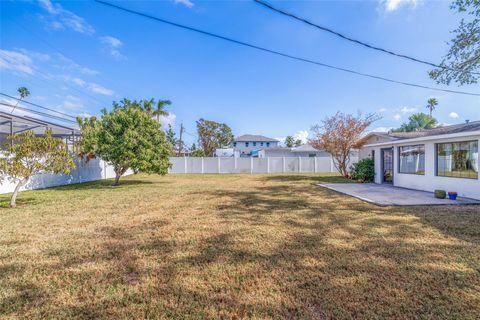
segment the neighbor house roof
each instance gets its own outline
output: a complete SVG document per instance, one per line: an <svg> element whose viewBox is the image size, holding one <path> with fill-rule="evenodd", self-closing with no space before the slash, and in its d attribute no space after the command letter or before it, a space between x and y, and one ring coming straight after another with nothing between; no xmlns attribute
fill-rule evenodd
<svg viewBox="0 0 480 320"><path fill-rule="evenodd" d="M312 145L308 144L304 144L297 147L292 148L291 151L294 152L315 152L322 151L313 147Z"/></svg>
<svg viewBox="0 0 480 320"><path fill-rule="evenodd" d="M233 141L238 142L278 142L278 140L270 138L260 135L255 135L245 134L247 135L242 135L234 139L236 140Z"/></svg>

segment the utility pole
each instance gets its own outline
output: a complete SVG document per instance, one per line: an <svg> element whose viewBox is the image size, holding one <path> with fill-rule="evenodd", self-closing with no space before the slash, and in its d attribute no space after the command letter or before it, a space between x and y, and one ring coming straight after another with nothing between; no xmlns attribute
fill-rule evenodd
<svg viewBox="0 0 480 320"><path fill-rule="evenodd" d="M183 121L180 126L179 143L178 149L178 153L177 156L180 156L183 150L183 142L182 138L184 130Z"/></svg>

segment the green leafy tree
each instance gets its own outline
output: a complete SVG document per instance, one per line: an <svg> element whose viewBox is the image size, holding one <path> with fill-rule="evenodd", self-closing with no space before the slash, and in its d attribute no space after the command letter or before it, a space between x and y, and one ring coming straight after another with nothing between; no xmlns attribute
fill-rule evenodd
<svg viewBox="0 0 480 320"><path fill-rule="evenodd" d="M112 165L116 175L114 185L118 185L121 176L129 169L138 172L166 174L170 166L169 157L172 153L172 147L168 141L165 133L160 128L160 124L152 118L150 113L144 109L142 102L132 101L125 99L118 103L114 102L112 111L102 110L102 115L100 119L94 117L82 119L78 119L82 134L79 144L83 154L95 154Z"/></svg>
<svg viewBox="0 0 480 320"><path fill-rule="evenodd" d="M21 100L22 100L31 94L30 93L28 89L29 88L23 87L19 87L17 90L18 94L19 92L20 100L18 100L16 104L12 110L11 113L13 113L15 109L19 104Z"/></svg>
<svg viewBox="0 0 480 320"><path fill-rule="evenodd" d="M295 147L298 147L302 145L303 143L301 139L299 139L295 140L295 144L294 142Z"/></svg>
<svg viewBox="0 0 480 320"><path fill-rule="evenodd" d="M0 176L6 177L17 184L10 200L10 207L15 207L17 195L21 187L25 185L33 175L41 173L63 173L68 174L75 166L74 162L67 150L67 146L63 140L53 137L50 130L47 130L43 136L36 136L33 131L28 131L14 135L10 137L13 142L7 144L6 150L0 154Z"/></svg>
<svg viewBox="0 0 480 320"><path fill-rule="evenodd" d="M451 4L451 9L467 15L460 21L460 25L453 31L454 37L449 43L450 48L440 65L445 68L438 68L429 72L430 77L440 83L449 85L453 81L461 85L477 83L479 78L480 64L480 0L456 0Z"/></svg>
<svg viewBox="0 0 480 320"><path fill-rule="evenodd" d="M160 122L160 117L163 116L168 116L169 114L165 109L165 108L167 105L171 105L171 101L169 100L159 100L157 103L157 105L155 111L154 110L153 115L157 117L157 122Z"/></svg>
<svg viewBox="0 0 480 320"><path fill-rule="evenodd" d="M218 122L202 119L201 119L196 122L197 125L198 139L199 144L204 152L205 156L212 156L217 148L219 148L233 144L234 137L231 128L227 125L223 123L216 123Z"/></svg>
<svg viewBox="0 0 480 320"><path fill-rule="evenodd" d="M400 128L392 130L394 132L412 132L421 130L426 129L431 129L437 127L437 120L434 118L424 113L416 113L418 114L414 114L409 117L409 121L406 123L402 124Z"/></svg>
<svg viewBox="0 0 480 320"><path fill-rule="evenodd" d="M176 134L171 125L169 123L168 128L168 130L166 132L167 141L169 142L172 147L174 147L177 143L178 141L176 137Z"/></svg>
<svg viewBox="0 0 480 320"><path fill-rule="evenodd" d="M436 98L431 98L427 100L427 104L426 108L429 109L429 114L431 118L432 116L433 110L435 110L435 109L438 104L438 102Z"/></svg>
<svg viewBox="0 0 480 320"><path fill-rule="evenodd" d="M287 136L285 139L285 146L289 148L292 148L294 146L295 142L294 137L292 136Z"/></svg>
<svg viewBox="0 0 480 320"><path fill-rule="evenodd" d="M195 149L197 150L192 150L191 156L194 157L204 157L205 155L204 151L201 149Z"/></svg>
<svg viewBox="0 0 480 320"><path fill-rule="evenodd" d="M158 123L159 121L160 123L160 117L163 116L168 116L169 114L165 109L166 105L171 105L171 101L169 100L160 100L156 103L154 98L147 100L142 100L140 103L143 110L150 115L156 117ZM129 100L124 98L123 102L127 104L132 102Z"/></svg>

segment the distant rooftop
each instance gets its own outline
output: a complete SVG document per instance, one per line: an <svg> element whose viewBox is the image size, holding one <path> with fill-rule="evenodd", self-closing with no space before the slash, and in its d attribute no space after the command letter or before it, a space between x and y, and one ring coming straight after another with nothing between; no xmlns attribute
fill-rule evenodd
<svg viewBox="0 0 480 320"><path fill-rule="evenodd" d="M242 135L234 139L236 140L233 141L238 142L278 142L278 140L271 138L266 137L261 135L255 135L245 134L247 135Z"/></svg>

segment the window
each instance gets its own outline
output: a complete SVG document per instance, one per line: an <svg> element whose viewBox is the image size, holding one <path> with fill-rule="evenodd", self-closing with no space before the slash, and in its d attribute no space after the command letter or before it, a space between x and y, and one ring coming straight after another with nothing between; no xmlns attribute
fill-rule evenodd
<svg viewBox="0 0 480 320"><path fill-rule="evenodd" d="M316 157L316 155L314 152L313 154L309 154L308 157Z"/></svg>
<svg viewBox="0 0 480 320"><path fill-rule="evenodd" d="M270 143L268 142L266 142L266 147L269 147L270 145Z"/></svg>
<svg viewBox="0 0 480 320"><path fill-rule="evenodd" d="M408 146L402 146L398 148L399 154L399 173L414 174L425 175L425 145L410 145Z"/></svg>
<svg viewBox="0 0 480 320"><path fill-rule="evenodd" d="M436 145L437 176L469 178L478 179L478 141L469 141L465 142L443 143Z"/></svg>
<svg viewBox="0 0 480 320"><path fill-rule="evenodd" d="M256 142L253 142L253 146L256 146Z"/></svg>
<svg viewBox="0 0 480 320"><path fill-rule="evenodd" d="M261 142L260 145L263 146L264 144L265 143Z"/></svg>
<svg viewBox="0 0 480 320"><path fill-rule="evenodd" d="M248 147L249 146L249 142L245 142L245 147Z"/></svg>
<svg viewBox="0 0 480 320"><path fill-rule="evenodd" d="M236 141L235 143L234 141L233 146L236 147L237 145Z"/></svg>

